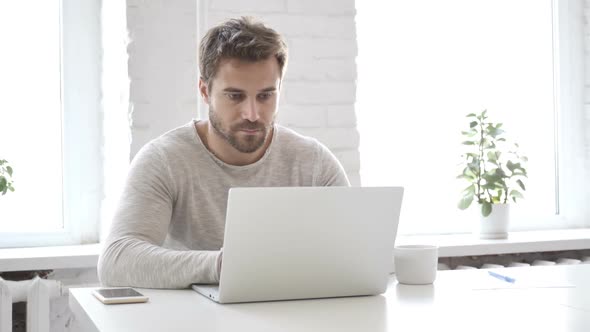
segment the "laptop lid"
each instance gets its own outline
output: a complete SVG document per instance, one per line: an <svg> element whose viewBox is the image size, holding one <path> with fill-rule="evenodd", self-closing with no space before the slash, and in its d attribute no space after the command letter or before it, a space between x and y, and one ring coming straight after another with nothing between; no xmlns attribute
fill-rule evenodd
<svg viewBox="0 0 590 332"><path fill-rule="evenodd" d="M386 290L399 218L403 192L401 187L276 187L272 188L233 188L229 191L224 240L224 249L218 301L222 303L264 301L366 295L380 294Z"/></svg>

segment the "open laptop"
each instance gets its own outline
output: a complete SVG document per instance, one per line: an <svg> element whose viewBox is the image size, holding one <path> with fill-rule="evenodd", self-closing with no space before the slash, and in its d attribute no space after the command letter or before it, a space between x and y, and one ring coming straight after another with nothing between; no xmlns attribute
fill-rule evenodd
<svg viewBox="0 0 590 332"><path fill-rule="evenodd" d="M270 187L266 188L233 188L229 190L224 238L223 259L219 285L193 284L193 289L218 303L230 303L353 296L382 294L386 289L396 235L403 193L402 187Z"/></svg>

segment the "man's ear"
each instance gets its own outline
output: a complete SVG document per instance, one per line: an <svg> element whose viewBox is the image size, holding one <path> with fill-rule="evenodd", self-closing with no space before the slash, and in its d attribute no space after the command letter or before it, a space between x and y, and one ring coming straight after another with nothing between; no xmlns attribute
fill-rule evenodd
<svg viewBox="0 0 590 332"><path fill-rule="evenodd" d="M199 80L198 86L200 94L206 104L209 104L209 92L207 83L201 78Z"/></svg>

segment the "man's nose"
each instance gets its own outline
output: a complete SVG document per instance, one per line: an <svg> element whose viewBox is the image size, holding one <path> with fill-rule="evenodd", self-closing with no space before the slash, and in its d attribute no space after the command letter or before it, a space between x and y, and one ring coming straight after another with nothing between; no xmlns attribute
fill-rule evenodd
<svg viewBox="0 0 590 332"><path fill-rule="evenodd" d="M251 122L256 122L260 117L257 103L255 99L248 99L244 105L244 107L242 110L242 118Z"/></svg>

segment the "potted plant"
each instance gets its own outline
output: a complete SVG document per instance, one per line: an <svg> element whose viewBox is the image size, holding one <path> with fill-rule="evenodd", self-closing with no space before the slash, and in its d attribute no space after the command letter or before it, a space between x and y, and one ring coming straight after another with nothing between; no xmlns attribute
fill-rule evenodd
<svg viewBox="0 0 590 332"><path fill-rule="evenodd" d="M12 177L13 171L12 167L10 166L6 160L0 160L0 195L4 195L9 191L13 192L14 190Z"/></svg>
<svg viewBox="0 0 590 332"><path fill-rule="evenodd" d="M466 180L470 185L462 191L462 197L458 205L459 209L466 210L475 200L481 212L480 225L480 238L507 238L507 232L509 217L509 206L510 200L514 203L523 198L522 191L526 190L523 180L528 176L524 165L528 161L527 157L520 155L518 151L519 147L516 143L510 144L504 136L505 132L502 128L503 123L494 123L488 120L487 109L479 114L472 113L467 115L469 121L469 130L461 132L465 139L463 143L469 150L461 156L463 169L458 178Z"/></svg>

